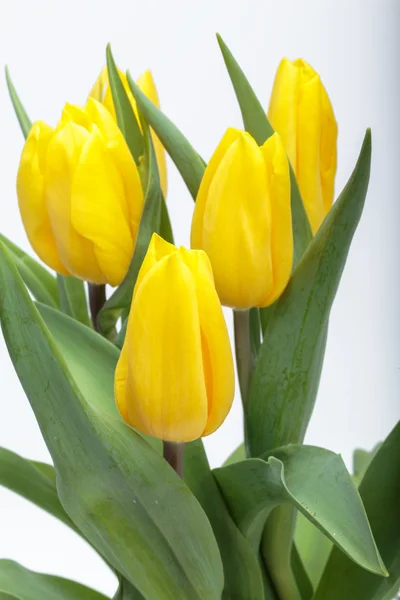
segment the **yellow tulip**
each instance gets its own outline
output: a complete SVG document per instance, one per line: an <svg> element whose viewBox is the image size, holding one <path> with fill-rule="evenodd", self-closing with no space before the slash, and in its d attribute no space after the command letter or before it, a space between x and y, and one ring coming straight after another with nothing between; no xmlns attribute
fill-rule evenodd
<svg viewBox="0 0 400 600"><path fill-rule="evenodd" d="M116 370L115 379L115 395L118 408L125 421L141 432L167 441L187 442L212 433L221 425L230 410L234 393L234 377L233 362L227 330L218 296L215 290L210 262L204 252L179 249L154 234L138 277L132 301L125 341Z"/></svg>
<svg viewBox="0 0 400 600"><path fill-rule="evenodd" d="M72 275L97 284L109 283L114 286L120 284L126 274L133 254L144 201L143 193L137 168L121 133L107 110L95 100L89 99L85 109L67 104L55 130L39 120L33 125L22 152L17 179L17 193L22 220L32 247L46 264L60 273Z"/></svg>
<svg viewBox="0 0 400 600"><path fill-rule="evenodd" d="M109 81L107 67L104 67L90 93L90 96L102 103L108 109L116 120L116 115ZM167 193L167 176L165 150L156 134L152 130L152 138L158 166L161 187L165 198ZM139 78L136 83L141 90L151 101L157 108L160 108L158 93L150 70L146 70ZM126 75L118 69L118 72L138 121L140 126L138 115L136 102L130 89Z"/></svg>
<svg viewBox="0 0 400 600"><path fill-rule="evenodd" d="M203 249L209 256L214 274L216 287L222 304L235 308L244 309L269 306L278 298L285 288L290 276L293 260L293 242L291 217L289 168L285 150L278 134L274 134L260 148L250 134L233 129L228 129L207 166L197 197L192 224L191 237L191 247Z"/></svg>
<svg viewBox="0 0 400 600"><path fill-rule="evenodd" d="M304 61L300 59L292 62L285 58L281 62L277 71L269 107L268 115L273 127L281 136L297 179L302 197L313 232L315 234L333 203L337 155L337 125L330 100L318 74Z"/></svg>

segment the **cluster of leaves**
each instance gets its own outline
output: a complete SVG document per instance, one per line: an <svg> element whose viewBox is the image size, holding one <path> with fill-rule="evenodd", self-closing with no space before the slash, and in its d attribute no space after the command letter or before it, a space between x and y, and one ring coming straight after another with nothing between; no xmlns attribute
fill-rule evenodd
<svg viewBox="0 0 400 600"><path fill-rule="evenodd" d="M194 199L204 172L204 162L181 133L140 91L128 74L129 83L139 109L140 126L134 114L108 48L107 62L118 122L145 181L146 197L136 250L125 281L107 301L98 318L102 336L91 329L83 283L71 277L55 277L2 235L0 245L0 320L10 356L40 426L55 466L29 461L4 449L0 450L0 483L38 505L88 541L120 579L115 599L122 600L312 600L391 600L400 585L400 424L372 455L357 452L354 478L349 475L340 457L332 452L302 444L316 396L326 340L329 314L355 229L361 216L369 179L371 140L368 131L352 176L313 240L295 179L292 172L292 206L296 262L289 287L273 307L251 313L251 333L255 367L245 411L246 441L221 468L211 471L200 439L185 446L183 482L162 458L159 441L140 435L121 420L113 399L113 374L124 335L124 326L115 338L116 319L126 319L136 278L153 230L172 241L172 231L160 186L149 126L155 131L175 163ZM0 562L0 598L24 600L104 599L104 595L65 579L33 573L5 559ZM242 111L245 128L262 144L273 132L263 109L227 46L218 40ZM8 77L10 93L24 134L29 132L30 122Z"/></svg>

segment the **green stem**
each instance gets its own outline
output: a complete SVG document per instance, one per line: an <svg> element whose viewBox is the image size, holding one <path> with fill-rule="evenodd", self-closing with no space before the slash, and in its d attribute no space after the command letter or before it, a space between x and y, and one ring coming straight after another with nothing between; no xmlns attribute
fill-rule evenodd
<svg viewBox="0 0 400 600"><path fill-rule="evenodd" d="M234 323L234 328L235 346L236 360L239 383L243 405L245 406L247 402L250 383L253 366L253 361L251 349L250 328L250 310L237 310L233 309Z"/></svg>
<svg viewBox="0 0 400 600"><path fill-rule="evenodd" d="M283 505L276 508L271 514L267 521L262 540L262 553L275 587L281 600L302 600L302 596L299 590L292 568L292 552L293 536L296 518L296 510L292 507L288 505Z"/></svg>
<svg viewBox="0 0 400 600"><path fill-rule="evenodd" d="M183 463L184 447L184 443L177 443L173 442L163 441L163 456L164 458L181 478L183 478Z"/></svg>
<svg viewBox="0 0 400 600"><path fill-rule="evenodd" d="M89 295L89 302L92 321L95 331L99 332L98 319L98 315L106 300L105 285L99 285L88 283Z"/></svg>

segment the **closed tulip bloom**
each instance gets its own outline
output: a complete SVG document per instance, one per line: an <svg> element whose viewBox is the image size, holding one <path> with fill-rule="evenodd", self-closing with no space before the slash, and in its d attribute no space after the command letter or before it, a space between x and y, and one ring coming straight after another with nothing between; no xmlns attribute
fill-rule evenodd
<svg viewBox="0 0 400 600"><path fill-rule="evenodd" d="M204 252L179 249L154 234L139 274L133 296L125 340L115 374L115 394L118 408L124 420L139 431L167 441L178 442L187 442L212 433L221 425L230 410L234 393L234 377L233 362L227 330L218 296L215 290L210 262Z"/></svg>
<svg viewBox="0 0 400 600"><path fill-rule="evenodd" d="M268 306L278 298L286 287L292 269L293 257L293 243L291 213L289 168L285 150L278 134L274 134L260 147L248 133L232 129L228 129L207 166L197 197L192 223L191 238L192 248L202 248L210 258L217 290L222 304L239 309Z"/></svg>
<svg viewBox="0 0 400 600"><path fill-rule="evenodd" d="M116 116L111 89L109 82L107 67L104 67L101 73L91 91L90 96L102 103L106 107L116 121ZM159 139L151 129L153 143L156 156L160 179L161 187L165 198L167 191L167 176L165 150ZM156 107L160 108L158 93L150 70L146 70L138 79L136 83L141 90ZM138 121L140 126L136 102L130 89L126 75L118 69L118 72Z"/></svg>
<svg viewBox="0 0 400 600"><path fill-rule="evenodd" d="M292 62L285 58L281 61L276 74L268 114L271 124L281 136L296 176L313 233L317 231L333 203L337 156L337 126L331 103L319 75L302 58Z"/></svg>
<svg viewBox="0 0 400 600"><path fill-rule="evenodd" d="M18 201L23 222L31 245L41 259L50 267L63 274L72 275L96 284L108 283L114 286L120 284L126 273L133 255L144 201L142 188L137 168L121 133L108 111L99 103L91 98L84 109L67 104L55 130L39 120L33 125L23 149L17 179Z"/></svg>

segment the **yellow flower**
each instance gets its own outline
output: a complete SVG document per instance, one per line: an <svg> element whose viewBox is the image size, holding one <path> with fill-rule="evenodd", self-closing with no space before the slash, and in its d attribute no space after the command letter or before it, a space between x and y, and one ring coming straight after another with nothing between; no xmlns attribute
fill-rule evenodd
<svg viewBox="0 0 400 600"><path fill-rule="evenodd" d="M216 286L222 304L241 309L267 306L273 303L285 289L291 273L293 258L293 241L291 216L289 168L285 150L278 134L274 134L260 148L250 134L233 129L228 129L207 166L197 197L192 224L191 237L191 247L203 249L209 256L214 274Z"/></svg>
<svg viewBox="0 0 400 600"><path fill-rule="evenodd" d="M318 74L302 58L292 62L285 58L281 62L277 71L269 107L268 115L272 125L281 136L297 179L304 204L314 234L318 230L333 202L337 154L337 125L330 100Z"/></svg>
<svg viewBox="0 0 400 600"><path fill-rule="evenodd" d="M126 273L133 255L144 201L143 193L137 168L121 133L107 110L95 100L90 98L85 108L66 104L60 120L55 130L41 121L36 122L32 127L22 152L17 179L17 191L20 210L24 226L33 249L46 264L60 273L72 275L97 284L108 283L114 286L120 284Z"/></svg>
<svg viewBox="0 0 400 600"><path fill-rule="evenodd" d="M179 249L154 234L139 274L133 296L125 341L116 370L115 379L115 397L120 412L125 421L141 432L168 441L183 442L190 441L214 432L222 423L230 410L234 393L234 371L229 339L220 303L214 285L210 262L204 252Z"/></svg>
<svg viewBox="0 0 400 600"><path fill-rule="evenodd" d="M90 96L102 103L110 112L116 121L116 116L108 75L107 67L104 67L90 93ZM152 131L152 136L158 167L161 187L165 198L167 193L167 176L165 150L156 134ZM150 70L146 70L139 78L136 83L141 90L151 101L157 108L160 108L158 93ZM126 75L118 69L119 74L130 101L140 126L136 102L130 89Z"/></svg>

